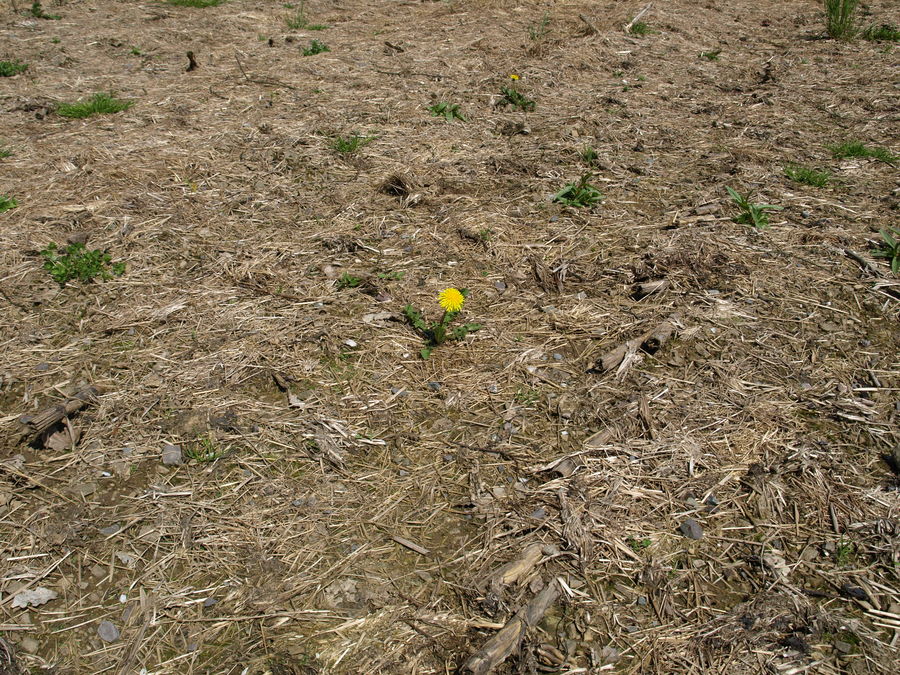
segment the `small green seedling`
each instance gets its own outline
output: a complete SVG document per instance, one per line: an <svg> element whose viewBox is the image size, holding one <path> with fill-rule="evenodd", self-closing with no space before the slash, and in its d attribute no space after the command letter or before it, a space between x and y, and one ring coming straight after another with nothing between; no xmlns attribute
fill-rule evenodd
<svg viewBox="0 0 900 675"><path fill-rule="evenodd" d="M401 270L392 270L394 271L381 272L377 273L377 278L388 281L398 281L403 279L405 275L405 271Z"/></svg>
<svg viewBox="0 0 900 675"><path fill-rule="evenodd" d="M720 55L722 51L721 49L717 49L709 51L700 52L699 57L711 61L718 61Z"/></svg>
<svg viewBox="0 0 900 675"><path fill-rule="evenodd" d="M828 147L835 159L856 158L873 158L889 164L897 163L898 157L889 152L887 149L879 147L869 147L859 141L852 141Z"/></svg>
<svg viewBox="0 0 900 675"><path fill-rule="evenodd" d="M892 24L883 24L876 26L870 26L862 32L861 37L868 41L883 41L896 42L900 41L900 29Z"/></svg>
<svg viewBox="0 0 900 675"><path fill-rule="evenodd" d="M322 24L310 24L306 16L305 0L299 4L299 9L295 16L287 19L286 22L289 29L294 30L300 30L302 29L315 31L320 30L325 30L329 26ZM287 3L282 6L288 9L293 9L298 6L291 3Z"/></svg>
<svg viewBox="0 0 900 675"><path fill-rule="evenodd" d="M568 206L575 207L590 207L602 201L604 197L600 190L589 182L592 176L590 173L584 173L576 183L571 183L567 184L557 193L553 196L552 201Z"/></svg>
<svg viewBox="0 0 900 675"><path fill-rule="evenodd" d="M55 243L51 243L39 253L45 260L43 267L57 283L63 286L69 281L76 280L87 283L97 278L105 281L121 275L125 272L125 263L111 263L111 255L99 249L89 250L81 243L75 243L60 249Z"/></svg>
<svg viewBox="0 0 900 675"><path fill-rule="evenodd" d="M783 207L779 206L764 204L753 204L749 200L752 195L752 192L745 197L730 187L726 186L726 190L737 205L741 209L741 213L732 220L736 223L750 225L756 229L766 229L769 225L768 216L767 211L783 210Z"/></svg>
<svg viewBox="0 0 900 675"><path fill-rule="evenodd" d="M132 46L130 49L130 54L134 56L142 56L143 54L140 48L136 46Z"/></svg>
<svg viewBox="0 0 900 675"><path fill-rule="evenodd" d="M355 276L345 271L337 281L337 289L355 288L361 285L363 279Z"/></svg>
<svg viewBox="0 0 900 675"><path fill-rule="evenodd" d="M638 21L631 25L629 30L629 34L643 36L651 34L653 32L648 24L642 21Z"/></svg>
<svg viewBox="0 0 900 675"><path fill-rule="evenodd" d="M375 136L366 136L355 134L348 137L338 136L333 141L332 146L335 151L341 154L351 154L374 140Z"/></svg>
<svg viewBox="0 0 900 675"><path fill-rule="evenodd" d="M4 195L0 195L0 213L3 213L14 208L18 206L18 204L15 198Z"/></svg>
<svg viewBox="0 0 900 675"><path fill-rule="evenodd" d="M497 105L509 105L527 112L535 110L536 106L535 101L528 98L516 89L509 87L502 87L500 92L502 97Z"/></svg>
<svg viewBox="0 0 900 675"><path fill-rule="evenodd" d="M435 348L448 340L461 341L470 333L480 329L482 325L475 323L465 323L450 329L450 325L459 314L469 293L467 289L448 288L440 292L438 296L438 301L444 312L440 321L427 323L420 312L408 304L403 308L403 313L409 324L419 332L425 341L425 345L420 351L420 355L423 360L427 360Z"/></svg>
<svg viewBox="0 0 900 675"><path fill-rule="evenodd" d="M462 115L459 105L445 102L440 102L428 107L428 109L434 117L444 117L446 121L450 122L456 119L465 122L466 118Z"/></svg>
<svg viewBox="0 0 900 675"><path fill-rule="evenodd" d="M226 0L167 0L168 4L175 6L198 8L204 8L221 5Z"/></svg>
<svg viewBox="0 0 900 675"><path fill-rule="evenodd" d="M17 60L12 61L0 61L0 77L11 77L19 74L27 70L28 65Z"/></svg>
<svg viewBox="0 0 900 675"><path fill-rule="evenodd" d="M34 1L31 7L31 15L36 18L47 20L61 20L62 17L59 15L48 14L43 11L42 4L38 1Z"/></svg>
<svg viewBox="0 0 900 675"><path fill-rule="evenodd" d="M545 12L540 21L529 26L529 39L535 42L540 42L548 36L550 32L549 23L550 25L550 17L548 12Z"/></svg>
<svg viewBox="0 0 900 675"><path fill-rule="evenodd" d="M301 49L302 56L311 56L330 51L329 47L323 43L317 40L312 40L309 46Z"/></svg>
<svg viewBox="0 0 900 675"><path fill-rule="evenodd" d="M883 240L878 248L871 255L889 260L891 270L894 275L900 275L900 230L892 227L888 229L881 229L880 232Z"/></svg>
<svg viewBox="0 0 900 675"><path fill-rule="evenodd" d="M187 445L185 449L185 453L187 457L200 463L211 463L225 456L226 451L217 447L215 440L210 436L205 436L198 439L195 443Z"/></svg>
<svg viewBox="0 0 900 675"><path fill-rule="evenodd" d="M105 93L96 93L89 99L70 104L59 104L56 109L57 114L64 117L76 119L86 118L98 114L114 114L128 109L133 105L133 101L117 99L113 95Z"/></svg>
<svg viewBox="0 0 900 675"><path fill-rule="evenodd" d="M643 538L639 539L635 537L627 537L626 542L633 551L638 552L647 548L652 545L652 540L649 538Z"/></svg>
<svg viewBox="0 0 900 675"><path fill-rule="evenodd" d="M0 146L0 159L9 157L13 155L14 153L10 150L4 147Z"/></svg>
<svg viewBox="0 0 900 675"><path fill-rule="evenodd" d="M835 563L842 568L848 566L851 562L855 552L855 546L853 543L842 540L837 546L835 550Z"/></svg>
<svg viewBox="0 0 900 675"><path fill-rule="evenodd" d="M860 0L824 0L824 7L826 15L826 31L829 36L835 39L850 40L856 35L857 29L854 15Z"/></svg>
<svg viewBox="0 0 900 675"><path fill-rule="evenodd" d="M789 164L784 167L784 172L787 177L796 182L809 185L815 187L824 187L830 180L831 174L826 171L820 171L794 164Z"/></svg>
<svg viewBox="0 0 900 675"><path fill-rule="evenodd" d="M599 161L599 156L596 150L591 146L585 146L579 153L582 160L589 166L593 167L597 165Z"/></svg>

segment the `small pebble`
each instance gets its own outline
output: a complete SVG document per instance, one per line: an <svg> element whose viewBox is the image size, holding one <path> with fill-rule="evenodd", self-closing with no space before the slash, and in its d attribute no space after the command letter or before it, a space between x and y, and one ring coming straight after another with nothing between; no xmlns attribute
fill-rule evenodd
<svg viewBox="0 0 900 675"><path fill-rule="evenodd" d="M120 524L117 523L100 529L100 533L106 536L110 536L115 534L119 532L121 528Z"/></svg>
<svg viewBox="0 0 900 675"><path fill-rule="evenodd" d="M179 465L183 464L183 456L181 447L177 445L167 444L163 447L162 454L162 461L164 465L171 466Z"/></svg>
<svg viewBox="0 0 900 675"><path fill-rule="evenodd" d="M688 538L698 540L703 537L703 530L700 524L695 519L687 519L678 527L683 535Z"/></svg>
<svg viewBox="0 0 900 675"><path fill-rule="evenodd" d="M100 621L97 631L100 638L106 642L113 642L119 639L120 633L117 627L108 620Z"/></svg>
<svg viewBox="0 0 900 675"><path fill-rule="evenodd" d="M559 353L554 353L552 356L554 360L559 361L565 360L563 354Z"/></svg>
<svg viewBox="0 0 900 675"><path fill-rule="evenodd" d="M427 383L428 388L433 391L438 391L441 389L442 385L441 383L436 381L432 381Z"/></svg>
<svg viewBox="0 0 900 675"><path fill-rule="evenodd" d="M547 512L545 508L539 507L531 513L531 517L535 519L542 520L546 518Z"/></svg>
<svg viewBox="0 0 900 675"><path fill-rule="evenodd" d="M217 599L213 597L207 597L202 603L204 608L208 608L213 606L218 603Z"/></svg>

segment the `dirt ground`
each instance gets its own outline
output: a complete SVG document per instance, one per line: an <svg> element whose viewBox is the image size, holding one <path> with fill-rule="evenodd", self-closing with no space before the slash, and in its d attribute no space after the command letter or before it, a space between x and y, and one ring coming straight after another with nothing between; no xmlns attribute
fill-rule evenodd
<svg viewBox="0 0 900 675"><path fill-rule="evenodd" d="M198 9L148 1L66 0L45 3L41 19L21 0L0 9L0 58L29 66L0 85L0 190L18 204L0 215L0 673L446 673L455 671L513 673L894 673L900 638L900 281L873 252L879 229L898 224L898 166L873 157L835 158L829 147L852 140L899 153L896 43L827 40L819 1L676 0L652 3L641 35L623 30L645 2L309 0L305 5L243 0ZM107 281L55 283L39 251L84 239L126 269ZM407 303L436 322L438 292L450 286L470 291L458 319L481 327L420 357L424 337L403 316ZM120 113L70 120L56 108L101 91L134 102ZM740 224L726 186L773 206L767 230ZM579 209L551 198L583 175L604 194L602 203ZM864 24L899 23L895 2L874 0L861 9ZM790 162L832 173L824 187L802 184L784 175ZM62 422L39 434L40 413L69 401ZM531 111L504 104L503 87L535 102ZM438 103L458 104L464 121L431 114ZM361 147L341 153L335 143L357 136ZM330 51L303 56L316 39Z"/></svg>

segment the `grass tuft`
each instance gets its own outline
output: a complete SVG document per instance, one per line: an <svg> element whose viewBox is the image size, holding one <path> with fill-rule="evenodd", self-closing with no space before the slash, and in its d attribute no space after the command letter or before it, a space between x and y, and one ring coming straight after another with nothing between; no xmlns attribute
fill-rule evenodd
<svg viewBox="0 0 900 675"><path fill-rule="evenodd" d="M89 117L98 114L113 114L126 110L132 106L135 102L118 99L108 93L96 93L89 99L70 104L59 104L56 109L58 115L69 118L78 119Z"/></svg>
<svg viewBox="0 0 900 675"><path fill-rule="evenodd" d="M17 60L13 61L0 61L0 77L11 77L19 74L25 71L29 66Z"/></svg>
<svg viewBox="0 0 900 675"><path fill-rule="evenodd" d="M787 177L796 182L816 187L824 187L828 183L831 176L830 172L824 171L820 171L794 164L789 164L784 167L784 172Z"/></svg>
<svg viewBox="0 0 900 675"><path fill-rule="evenodd" d="M900 41L900 29L890 24L883 24L876 26L870 26L861 33L861 37L868 41L886 41L895 42Z"/></svg>
<svg viewBox="0 0 900 675"><path fill-rule="evenodd" d="M332 148L337 152L341 154L352 154L375 139L375 136L366 136L355 134L347 137L337 136L332 143Z"/></svg>
<svg viewBox="0 0 900 675"><path fill-rule="evenodd" d="M844 143L828 147L835 159L856 158L873 158L892 165L897 162L898 157L890 153L887 149L879 147L869 147L859 141L849 141Z"/></svg>
<svg viewBox="0 0 900 675"><path fill-rule="evenodd" d="M42 3L38 1L34 1L32 5L30 11L32 16L36 18L47 20L61 20L62 16L53 14L48 14L44 12L42 7Z"/></svg>
<svg viewBox="0 0 900 675"><path fill-rule="evenodd" d="M846 40L851 40L857 33L855 18L855 12L860 0L823 0L826 17L826 31L829 36L835 39Z"/></svg>
<svg viewBox="0 0 900 675"><path fill-rule="evenodd" d="M645 22L641 21L637 21L629 28L629 33L633 35L645 36L650 34L653 32L649 25Z"/></svg>

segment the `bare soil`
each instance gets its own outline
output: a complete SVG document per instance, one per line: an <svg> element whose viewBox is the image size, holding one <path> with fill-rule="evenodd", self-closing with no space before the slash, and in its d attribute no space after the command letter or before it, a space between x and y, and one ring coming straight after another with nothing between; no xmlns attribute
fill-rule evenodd
<svg viewBox="0 0 900 675"><path fill-rule="evenodd" d="M873 252L881 229L898 223L898 167L873 158L835 159L827 146L856 140L899 154L897 48L890 43L826 40L821 3L809 0L653 3L644 36L623 31L645 2L466 0L399 2L309 0L302 11L323 30L287 27L301 8L260 0L193 8L148 1L66 0L44 4L59 20L35 18L21 0L0 14L0 60L21 60L29 69L0 83L0 192L19 203L0 217L0 673L446 673L482 662L500 673L896 673L900 627L900 395L900 282ZM55 283L43 268L42 249L85 239L127 269L109 281ZM470 290L459 319L482 327L420 359L423 339L403 317L408 303L436 322L438 292L448 286ZM68 120L55 107L107 91L135 104L116 114ZM47 432L29 435L28 420L89 385L99 391ZM773 206L767 230L739 224L726 185ZM587 172L605 200L589 209L554 204L552 196ZM784 176L789 162L829 171L829 184L812 188ZM895 2L874 0L863 7L863 24L898 23ZM505 86L536 102L532 112L502 104ZM508 657L488 642L508 623L515 633ZM431 115L429 105L457 103L465 122ZM367 137L352 154L335 151L336 138ZM639 343L661 324L668 332L651 350ZM644 298L634 285L665 280ZM303 57L314 39L330 51ZM601 359L623 344L611 369Z"/></svg>

